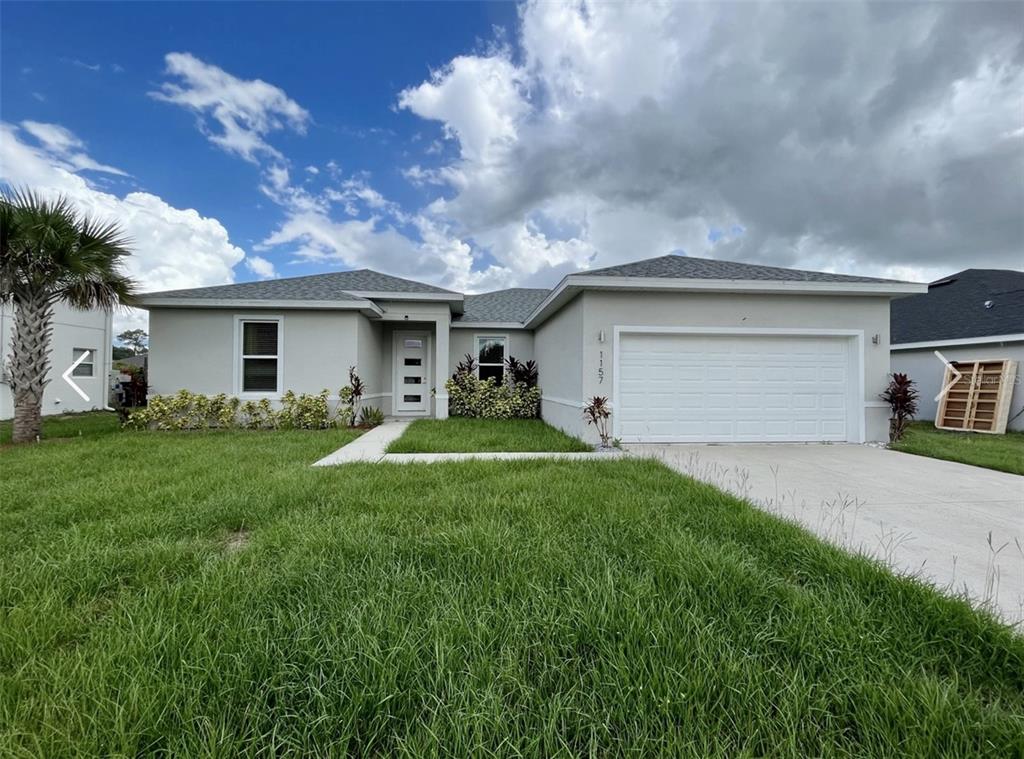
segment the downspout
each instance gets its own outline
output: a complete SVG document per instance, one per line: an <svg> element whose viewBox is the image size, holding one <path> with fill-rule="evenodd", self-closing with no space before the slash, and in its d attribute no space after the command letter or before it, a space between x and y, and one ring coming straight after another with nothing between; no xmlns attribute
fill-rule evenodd
<svg viewBox="0 0 1024 759"><path fill-rule="evenodd" d="M113 331L112 322L113 310L109 310L106 314L105 328L106 342L104 354L106 358L103 384L104 400L103 411L116 411L116 409L109 405L110 389L110 373L112 370L112 351Z"/></svg>

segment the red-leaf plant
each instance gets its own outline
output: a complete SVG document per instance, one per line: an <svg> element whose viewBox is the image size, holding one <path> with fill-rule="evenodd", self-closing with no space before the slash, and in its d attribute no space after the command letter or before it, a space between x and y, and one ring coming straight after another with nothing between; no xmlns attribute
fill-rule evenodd
<svg viewBox="0 0 1024 759"><path fill-rule="evenodd" d="M899 441L903 436L909 423L915 416L918 410L917 403L919 395L913 380L909 379L908 375L901 373L893 373L886 390L878 396L890 406L890 421L889 430L891 443Z"/></svg>
<svg viewBox="0 0 1024 759"><path fill-rule="evenodd" d="M601 441L602 447L609 447L609 441L608 420L611 414L607 397L599 396L593 396L586 404L583 411L587 424L591 424L595 426Z"/></svg>

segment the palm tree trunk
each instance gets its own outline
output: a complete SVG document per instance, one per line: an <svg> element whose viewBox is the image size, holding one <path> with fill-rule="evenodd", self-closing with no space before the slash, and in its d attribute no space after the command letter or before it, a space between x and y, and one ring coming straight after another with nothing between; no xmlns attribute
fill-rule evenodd
<svg viewBox="0 0 1024 759"><path fill-rule="evenodd" d="M14 403L14 414L12 440L16 443L35 441L41 434L41 415L43 395L48 379L50 342L52 334L53 306L44 295L34 295L27 297L14 297L15 319L10 367L10 382Z"/></svg>

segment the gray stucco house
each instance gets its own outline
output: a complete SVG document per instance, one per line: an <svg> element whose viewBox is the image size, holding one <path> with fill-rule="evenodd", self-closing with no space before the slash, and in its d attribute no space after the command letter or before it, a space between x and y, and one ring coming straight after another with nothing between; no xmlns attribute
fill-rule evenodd
<svg viewBox="0 0 1024 759"><path fill-rule="evenodd" d="M887 435L886 409L877 399L889 372L889 299L925 291L925 285L670 255L566 276L554 289L511 289L471 296L367 270L146 294L141 304L150 311L150 392L165 395L183 388L202 393L276 399L285 391L314 392L346 384L348 367L355 365L368 386L367 400L392 415L447 417L449 404L443 385L464 353L482 357L480 373L501 376L502 358L536 359L543 393L542 416L550 423L580 437L592 436L581 415L585 399L598 394L612 399L612 434L626 442L747 442L880 440Z"/></svg>
<svg viewBox="0 0 1024 759"><path fill-rule="evenodd" d="M1017 380L1011 400L1008 429L1024 430L1024 391L1020 374L1024 369L1024 272L1013 270L968 269L928 284L927 292L895 301L892 308L891 371L906 373L917 383L920 391L919 418L934 419L937 408L935 399L941 388L945 369L935 350L951 361L1010 359L1018 362Z"/></svg>

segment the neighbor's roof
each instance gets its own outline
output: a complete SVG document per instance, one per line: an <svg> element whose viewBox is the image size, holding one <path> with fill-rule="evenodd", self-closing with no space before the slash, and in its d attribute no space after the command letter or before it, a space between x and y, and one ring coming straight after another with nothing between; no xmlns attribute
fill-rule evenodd
<svg viewBox="0 0 1024 759"><path fill-rule="evenodd" d="M461 294L427 284L388 275L367 269L217 286L147 293L142 298L168 298L226 300L298 300L321 301L357 301L363 298L350 293L359 292L417 294L449 294L457 297Z"/></svg>
<svg viewBox="0 0 1024 759"><path fill-rule="evenodd" d="M471 322L524 322L533 311L549 294L551 290L528 288L513 288L481 294L465 296L463 316L454 321Z"/></svg>
<svg viewBox="0 0 1024 759"><path fill-rule="evenodd" d="M846 282L877 283L897 282L892 280L742 263L690 257L681 255L666 255L658 257L594 270L575 272L579 276L592 276L732 280L753 280L842 283Z"/></svg>
<svg viewBox="0 0 1024 759"><path fill-rule="evenodd" d="M968 269L929 284L929 292L894 300L891 304L891 344L943 341L1024 333L1024 272L1014 270Z"/></svg>

